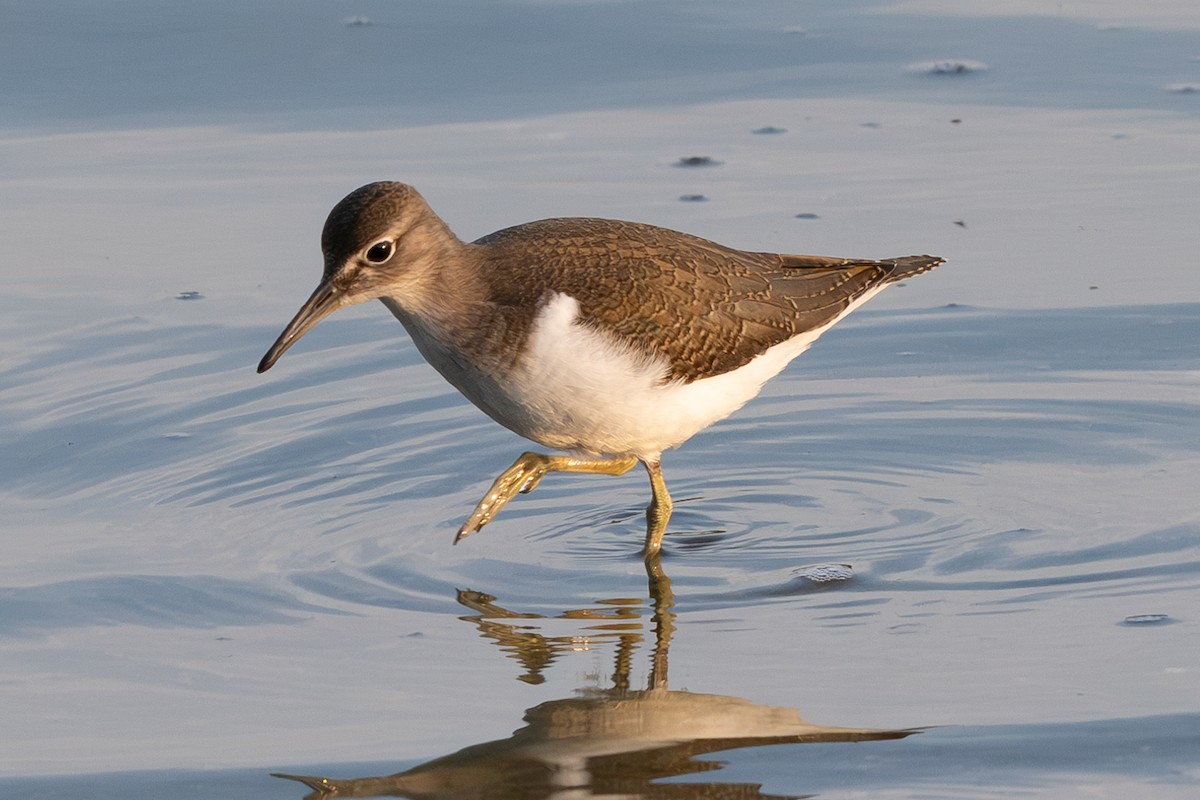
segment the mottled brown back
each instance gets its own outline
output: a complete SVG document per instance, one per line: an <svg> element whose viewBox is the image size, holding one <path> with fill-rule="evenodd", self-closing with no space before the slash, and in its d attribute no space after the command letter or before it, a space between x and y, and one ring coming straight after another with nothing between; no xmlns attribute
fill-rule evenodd
<svg viewBox="0 0 1200 800"><path fill-rule="evenodd" d="M591 218L546 219L495 232L474 242L485 247L484 265L491 301L509 310L507 326L527 330L539 301L553 293L564 293L579 301L581 319L643 350L667 357L672 378L690 381L739 368L773 345L829 323L868 290L934 269L943 259L930 256L912 256L890 260L874 261L739 251L690 235L643 224Z"/></svg>

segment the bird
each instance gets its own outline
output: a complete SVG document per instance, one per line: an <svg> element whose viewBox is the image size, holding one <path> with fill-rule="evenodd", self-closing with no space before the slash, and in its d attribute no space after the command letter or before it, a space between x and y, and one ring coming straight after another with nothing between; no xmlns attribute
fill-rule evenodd
<svg viewBox="0 0 1200 800"><path fill-rule="evenodd" d="M622 475L642 463L652 486L642 555L648 562L659 555L673 506L661 469L661 454L736 411L834 324L890 284L935 269L944 259L928 255L872 260L745 251L651 224L587 217L548 218L503 229L468 243L459 239L412 185L382 180L356 188L332 208L322 232L323 275L317 287L261 359L257 371L265 372L310 329L336 309L378 299L397 317L426 361L479 409L506 428L561 455L525 451L495 481L456 534L455 543L485 526L516 495L530 492L551 472Z"/></svg>

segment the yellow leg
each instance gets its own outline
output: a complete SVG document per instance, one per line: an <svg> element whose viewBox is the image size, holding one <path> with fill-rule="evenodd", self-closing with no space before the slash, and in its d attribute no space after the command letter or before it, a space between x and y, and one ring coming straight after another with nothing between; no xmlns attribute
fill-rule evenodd
<svg viewBox="0 0 1200 800"><path fill-rule="evenodd" d="M646 511L647 531L642 555L649 565L652 560L657 564L657 557L661 549L662 539L673 510L673 505L662 474L660 463L657 459L643 462L650 478L652 493L652 499Z"/></svg>
<svg viewBox="0 0 1200 800"><path fill-rule="evenodd" d="M548 472L567 472L618 475L626 473L637 463L637 458L630 456L611 458L583 458L570 456L548 455L526 452L496 479L490 489L458 532L454 543L483 528L517 493L527 493L533 490Z"/></svg>

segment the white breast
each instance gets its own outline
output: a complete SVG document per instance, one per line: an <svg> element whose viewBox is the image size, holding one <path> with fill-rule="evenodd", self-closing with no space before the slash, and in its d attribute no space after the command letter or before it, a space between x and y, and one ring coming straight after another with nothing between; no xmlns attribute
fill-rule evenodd
<svg viewBox="0 0 1200 800"><path fill-rule="evenodd" d="M808 348L827 329L877 291L866 293L829 324L780 343L734 371L688 383L662 380L669 373L665 359L647 355L578 321L579 302L564 293L551 296L538 313L515 371L500 375L466 363L442 346L432 332L397 313L425 358L470 400L497 421L517 433L550 448L604 455L632 455L652 459L740 408L760 391L762 385Z"/></svg>

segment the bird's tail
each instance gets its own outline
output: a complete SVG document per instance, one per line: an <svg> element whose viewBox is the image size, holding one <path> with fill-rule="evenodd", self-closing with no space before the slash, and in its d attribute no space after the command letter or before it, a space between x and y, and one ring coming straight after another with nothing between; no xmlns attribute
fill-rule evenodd
<svg viewBox="0 0 1200 800"><path fill-rule="evenodd" d="M809 270L820 272L870 269L877 277L878 283L887 284L924 273L936 267L944 261L941 257L926 255L914 255L890 259L874 260L841 258L807 255L777 255L784 269Z"/></svg>
<svg viewBox="0 0 1200 800"><path fill-rule="evenodd" d="M876 262L883 266L891 266L887 282L893 282L925 273L944 263L944 258L928 255L914 255Z"/></svg>

